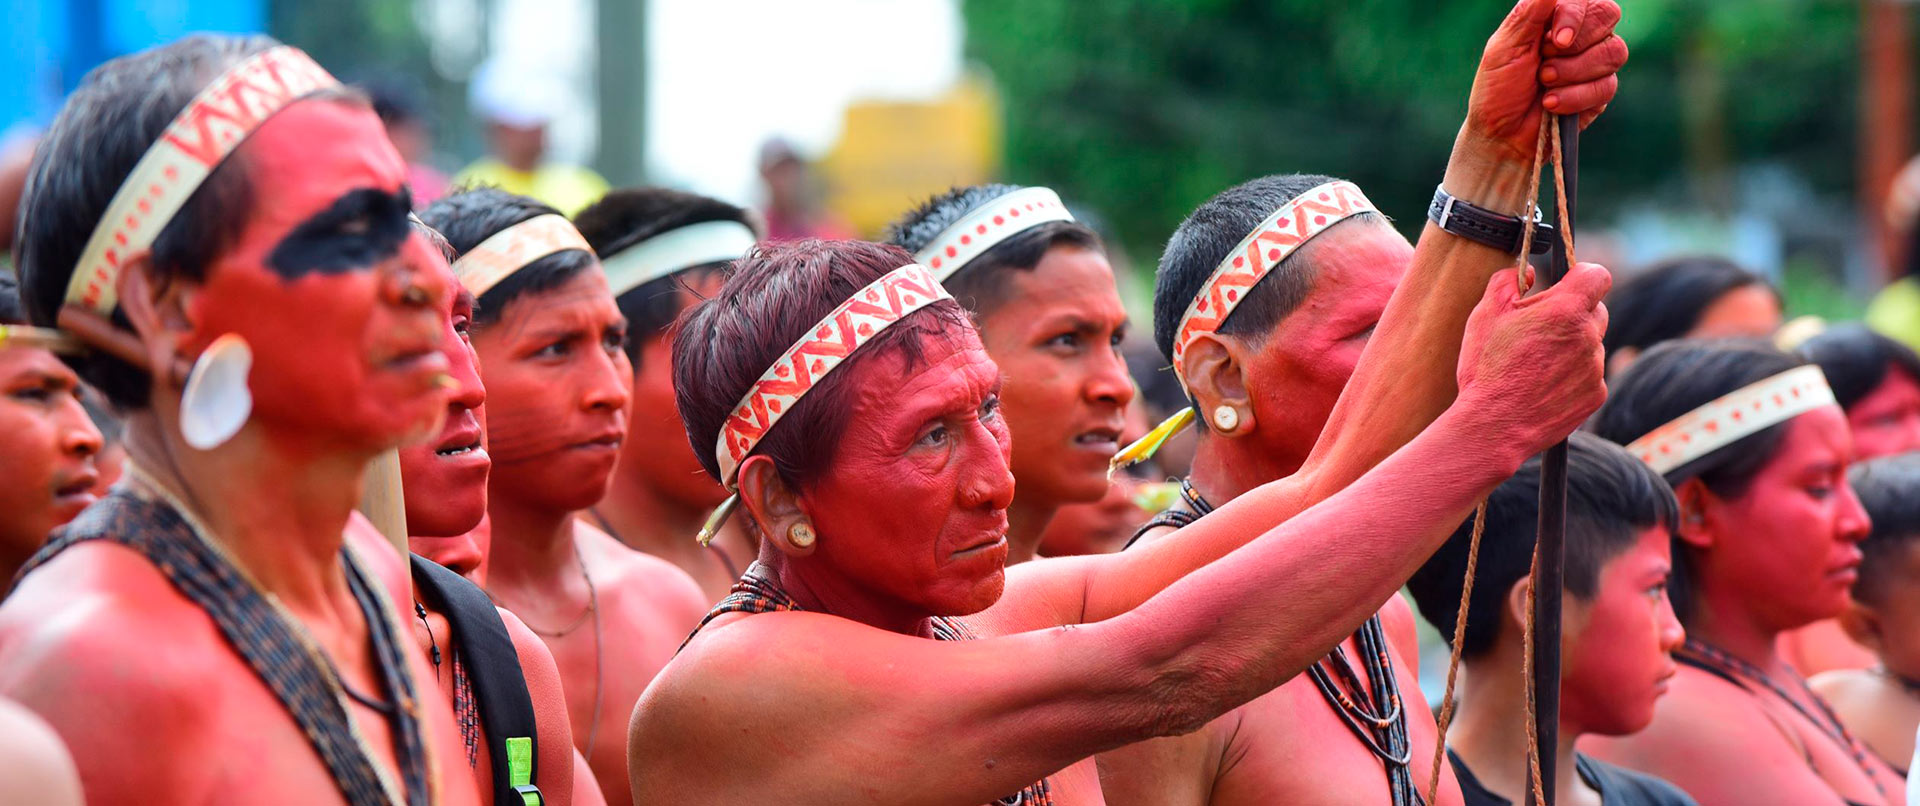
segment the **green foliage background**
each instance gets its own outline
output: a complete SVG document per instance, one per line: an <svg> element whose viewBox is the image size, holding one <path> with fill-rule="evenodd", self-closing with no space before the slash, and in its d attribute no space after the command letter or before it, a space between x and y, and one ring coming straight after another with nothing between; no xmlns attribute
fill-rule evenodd
<svg viewBox="0 0 1920 806"><path fill-rule="evenodd" d="M964 0L968 55L989 69L1005 96L1007 176L1016 182L1054 186L1072 201L1098 210L1144 269L1174 227L1198 202L1233 184L1266 173L1303 171L1354 179L1410 233L1417 228L1465 110L1467 92L1482 46L1511 5L1507 0L1349 0ZM1725 210L1731 203L1730 170L1751 161L1783 162L1823 194L1851 194L1858 71L1858 4L1841 0L1624 0L1623 33L1632 53L1615 105L1582 139L1582 217L1602 221L1630 197Z"/></svg>

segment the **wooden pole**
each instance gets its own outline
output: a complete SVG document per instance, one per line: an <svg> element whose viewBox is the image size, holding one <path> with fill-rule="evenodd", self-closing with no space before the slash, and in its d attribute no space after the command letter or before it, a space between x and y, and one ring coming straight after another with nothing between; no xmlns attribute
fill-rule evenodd
<svg viewBox="0 0 1920 806"><path fill-rule="evenodd" d="M1538 558L1531 583L1534 592L1533 683L1536 699L1535 726L1545 804L1536 804L1530 787L1527 802L1536 806L1550 806L1557 800L1555 795L1560 681L1560 631L1564 569L1565 514L1567 490L1567 444L1564 440L1543 454L1538 512ZM1571 241L1576 213L1579 128L1577 115L1559 117L1561 147L1560 162L1564 166L1566 219L1554 223L1565 230L1565 238ZM1556 284L1571 268L1563 239L1553 239L1550 266L1540 277L1542 286Z"/></svg>

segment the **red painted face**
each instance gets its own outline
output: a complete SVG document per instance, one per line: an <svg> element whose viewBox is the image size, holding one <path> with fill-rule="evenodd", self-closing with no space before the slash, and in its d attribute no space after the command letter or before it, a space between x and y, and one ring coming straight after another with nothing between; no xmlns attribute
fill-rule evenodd
<svg viewBox="0 0 1920 806"><path fill-rule="evenodd" d="M1765 338L1774 333L1782 324L1783 314L1780 301L1770 289L1758 284L1752 284L1729 291L1708 305L1693 328L1685 335L1689 338L1705 339L1718 338Z"/></svg>
<svg viewBox="0 0 1920 806"><path fill-rule="evenodd" d="M1103 254L1076 246L1064 245L1049 249L1032 271L1015 271L1008 276L1008 299L980 323L986 349L1006 377L1002 394L1006 424L1017 437L1011 465L1023 495L1055 504L1098 501L1107 491L1106 474L1110 458L1118 451L1126 405L1134 396L1133 384L1119 349L1127 328L1127 314L1118 296L1112 271Z"/></svg>
<svg viewBox="0 0 1920 806"><path fill-rule="evenodd" d="M632 431L657 437L622 452L617 475L623 479L639 479L668 498L693 508L710 509L726 498L728 492L705 472L694 453L678 411L672 377L672 342L666 333L645 342L640 348L641 362L634 370L631 412ZM698 294L709 295L718 288L722 275L711 273L704 278L689 278ZM682 296L683 308L692 298L684 291L675 291Z"/></svg>
<svg viewBox="0 0 1920 806"><path fill-rule="evenodd" d="M509 303L500 319L477 331L473 339L488 397L488 446L494 462L489 484L490 508L504 499L554 512L572 512L590 507L604 496L627 431L626 418L633 374L623 347L627 328L600 270L591 267L550 291L522 296ZM679 430L669 435L647 434L649 444L683 434Z"/></svg>
<svg viewBox="0 0 1920 806"><path fill-rule="evenodd" d="M81 405L78 397L79 381L73 372L49 351L15 346L0 349L0 458L0 533L0 550L8 563L21 564L43 543L51 530L69 521L96 499L92 490L98 477L93 458L101 449L102 438Z"/></svg>
<svg viewBox="0 0 1920 806"><path fill-rule="evenodd" d="M1920 382L1902 368L1890 367L1879 386L1857 401L1847 414L1857 456L1863 460L1920 450Z"/></svg>
<svg viewBox="0 0 1920 806"><path fill-rule="evenodd" d="M860 391L844 435L835 448L830 472L800 494L800 506L821 535L808 562L831 570L856 585L929 615L965 615L983 610L999 598L1005 582L1007 512L1015 487L1009 467L1011 441L998 407L1000 372L969 327L956 333L923 336L924 362L910 371L902 354L881 354L852 368L857 375L847 381Z"/></svg>
<svg viewBox="0 0 1920 806"><path fill-rule="evenodd" d="M1768 626L1783 631L1839 614L1844 608L1862 556L1857 544L1869 532L1869 519L1846 479L1853 452L1844 414L1834 405L1802 414L1787 423L1779 448L1741 497L1720 501L1712 517L1713 545L1704 552L1700 575L1704 584L1730 590Z"/></svg>
<svg viewBox="0 0 1920 806"><path fill-rule="evenodd" d="M1684 642L1684 633L1666 593L1670 570L1670 533L1663 525L1644 530L1635 543L1601 567L1596 595L1589 602L1570 595L1563 622L1562 722L1585 734L1625 735L1637 732L1652 722L1655 704L1677 668L1670 654Z"/></svg>
<svg viewBox="0 0 1920 806"><path fill-rule="evenodd" d="M295 103L267 120L239 149L255 189L239 242L210 265L203 286L191 292L187 308L193 326L181 344L193 356L222 334L237 333L250 344L254 358L248 383L253 397L252 423L269 429L279 440L302 443L314 452L376 452L433 433L446 407L446 393L434 382L447 368L439 349L443 309L450 291L448 275L431 272L432 248L406 226L405 165L387 140L377 115L365 107L318 98ZM411 284L425 292L425 304L404 302L401 291Z"/></svg>
<svg viewBox="0 0 1920 806"><path fill-rule="evenodd" d="M1152 513L1142 509L1136 503L1136 497L1144 480L1158 474L1150 465L1133 465L1114 477L1104 497L1094 502L1067 505L1059 509L1042 535L1038 553L1051 557L1115 552L1123 548L1138 527L1152 517ZM1150 428L1143 406L1136 403L1127 407L1122 441L1129 442L1142 438Z"/></svg>
<svg viewBox="0 0 1920 806"><path fill-rule="evenodd" d="M446 418L434 439L402 448L399 453L409 534L416 537L449 537L463 535L474 528L486 512L487 479L492 461L484 446L483 409L485 395L469 333L474 297L463 289L454 295L445 313L441 346L457 386L451 390ZM436 269L452 278L446 262L435 255Z"/></svg>
<svg viewBox="0 0 1920 806"><path fill-rule="evenodd" d="M1304 461L1331 414L1391 296L1411 262L1413 249L1403 236L1384 223L1348 221L1311 240L1302 255L1318 269L1311 289L1301 304L1270 333L1248 367L1258 437L1272 455L1294 469Z"/></svg>

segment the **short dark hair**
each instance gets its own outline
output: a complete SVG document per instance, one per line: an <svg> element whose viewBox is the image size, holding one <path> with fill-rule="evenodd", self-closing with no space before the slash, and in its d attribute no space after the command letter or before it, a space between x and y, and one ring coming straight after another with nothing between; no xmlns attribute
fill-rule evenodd
<svg viewBox="0 0 1920 806"><path fill-rule="evenodd" d="M1683 337L1697 325L1707 308L1729 292L1750 286L1765 287L1778 299L1779 295L1765 279L1724 258L1711 256L1688 256L1669 259L1652 265L1616 286L1605 301L1611 318L1602 343L1608 360L1624 347L1645 350L1659 343Z"/></svg>
<svg viewBox="0 0 1920 806"><path fill-rule="evenodd" d="M1872 522L1871 531L1861 545L1864 556L1852 590L1855 597L1868 601L1876 601L1890 585L1903 582L1896 575L1905 551L1920 539L1920 452L1884 457L1854 465L1850 472L1851 485Z"/></svg>
<svg viewBox="0 0 1920 806"><path fill-rule="evenodd" d="M17 282L10 272L0 271L0 324L26 324L27 320L22 306Z"/></svg>
<svg viewBox="0 0 1920 806"><path fill-rule="evenodd" d="M1677 506L1672 492L1658 474L1617 445L1589 434L1577 433L1569 438L1564 590L1580 600L1590 600L1597 594L1600 574L1607 563L1631 546L1642 531L1657 526L1676 528ZM1491 649L1501 628L1505 597L1515 583L1528 577L1537 530L1541 459L1535 456L1490 495L1461 650L1463 657L1479 657ZM1455 628L1469 554L1473 520L1471 516L1407 583L1421 615L1450 641Z"/></svg>
<svg viewBox="0 0 1920 806"><path fill-rule="evenodd" d="M603 260L668 231L695 224L728 220L754 228L754 219L747 210L710 197L661 187L615 189L576 214L575 226ZM704 274L723 269L729 260L689 268L617 293L616 303L628 322L629 334L626 347L633 369L640 370L645 342L665 335L685 306L681 294L688 274Z"/></svg>
<svg viewBox="0 0 1920 806"><path fill-rule="evenodd" d="M544 215L559 215L555 209L531 198L515 195L494 187L478 187L458 190L432 203L420 216L426 224L441 233L454 250L456 259L482 244L486 239L514 225ZM516 271L479 296L476 301L473 321L476 326L484 326L498 321L513 302L523 296L553 290L598 263L595 256L587 251L569 249L542 257Z"/></svg>
<svg viewBox="0 0 1920 806"><path fill-rule="evenodd" d="M1215 269L1247 235L1276 210L1312 188L1337 180L1332 177L1312 174L1278 174L1258 178L1226 190L1203 203L1179 225L1170 238L1159 260L1154 297L1154 339L1162 354L1171 362L1178 323ZM1298 307L1311 290L1315 272L1310 257L1311 241L1306 247L1289 255L1256 284L1216 331L1228 335L1248 335L1260 340ZM1362 213L1355 220L1382 220L1378 213Z"/></svg>
<svg viewBox="0 0 1920 806"><path fill-rule="evenodd" d="M1008 282L1015 271L1033 271L1049 249L1064 244L1098 252L1105 251L1100 238L1091 228L1077 222L1052 221L1029 228L987 249L942 282L952 296L977 317L987 316L1009 299ZM993 183L955 188L931 198L888 226L887 242L914 254L927 247L936 237L970 213L1000 197L1024 188L1016 185Z"/></svg>
<svg viewBox="0 0 1920 806"><path fill-rule="evenodd" d="M27 314L37 325L54 326L70 279L95 226L134 167L180 111L218 75L240 61L279 44L270 37L196 34L166 45L110 60L89 72L67 100L38 146L24 187L16 233L14 255ZM150 252L153 275L160 279L203 280L207 267L234 244L245 229L253 195L243 151L237 151L219 164L157 235ZM146 407L152 382L145 371L110 355L96 351L67 359L79 375L124 410ZM119 328L131 330L124 315L115 311L112 319Z"/></svg>
<svg viewBox="0 0 1920 806"><path fill-rule="evenodd" d="M1880 386L1891 368L1898 367L1916 381L1920 381L1920 355L1907 345L1872 330L1860 322L1835 324L1802 344L1799 352L1820 366L1842 409L1849 409Z"/></svg>
<svg viewBox="0 0 1920 806"><path fill-rule="evenodd" d="M761 245L736 263L720 291L686 311L672 349L676 402L696 456L711 476L721 478L715 448L723 423L760 376L804 333L855 293L911 259L900 247L856 241L807 240ZM921 335L953 336L972 326L958 304L943 301L924 307L882 331L815 386L763 438L754 451L772 458L784 482L795 489L805 489L829 467L852 410L857 366L888 353L901 353L912 366L922 361Z"/></svg>
<svg viewBox="0 0 1920 806"><path fill-rule="evenodd" d="M1705 404L1748 385L1807 363L1804 359L1755 340L1675 340L1656 345L1611 383L1608 399L1588 423L1588 430L1615 443L1627 444ZM1672 488L1696 477L1718 497L1737 498L1746 492L1755 477L1777 453L1787 423L1780 423L1748 436L1663 474ZM1674 574L1669 590L1676 611L1683 621L1688 618L1691 604L1691 566L1685 545L1674 543Z"/></svg>

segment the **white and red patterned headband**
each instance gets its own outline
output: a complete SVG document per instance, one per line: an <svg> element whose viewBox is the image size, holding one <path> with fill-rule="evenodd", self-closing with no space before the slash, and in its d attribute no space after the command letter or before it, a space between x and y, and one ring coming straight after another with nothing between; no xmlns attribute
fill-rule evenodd
<svg viewBox="0 0 1920 806"><path fill-rule="evenodd" d="M1657 428L1627 445L1626 449L1658 473L1665 474L1751 435L1820 407L1837 404L1822 370L1816 365L1808 364L1777 374L1744 387L1701 406Z"/></svg>
<svg viewBox="0 0 1920 806"><path fill-rule="evenodd" d="M290 46L275 46L237 63L211 82L171 122L122 183L93 230L70 279L65 302L106 317L117 307L116 285L124 259L147 249L212 171L270 116L313 92L340 86L339 82L303 52Z"/></svg>
<svg viewBox="0 0 1920 806"><path fill-rule="evenodd" d="M937 280L943 281L989 249L1015 235L1042 224L1058 221L1072 222L1074 218L1053 190L1042 187L1028 187L1002 195L974 210L944 230L915 255L916 260L932 269Z"/></svg>
<svg viewBox="0 0 1920 806"><path fill-rule="evenodd" d="M752 228L738 221L720 220L697 223L673 229L647 239L602 259L602 266L607 276L612 293L616 297L647 283L698 266L739 259L756 244L758 238Z"/></svg>
<svg viewBox="0 0 1920 806"><path fill-rule="evenodd" d="M514 273L537 260L562 251L581 250L593 255L593 250L568 219L558 214L544 214L518 223L496 233L454 261L452 271L464 287L477 298Z"/></svg>
<svg viewBox="0 0 1920 806"><path fill-rule="evenodd" d="M1313 238L1349 216L1378 211L1357 186L1347 181L1336 180L1312 188L1279 207L1247 235L1214 270L1181 317L1173 341L1173 368L1184 382L1183 357L1187 348L1199 335L1216 331L1251 290L1270 271Z"/></svg>
<svg viewBox="0 0 1920 806"><path fill-rule="evenodd" d="M939 301L952 299L928 267L909 263L891 271L859 291L820 320L766 370L727 417L716 440L715 453L723 484L731 491L737 489L738 468L775 424L825 377L886 328L918 310ZM702 544L709 543L738 500L737 491L715 511L697 537Z"/></svg>

